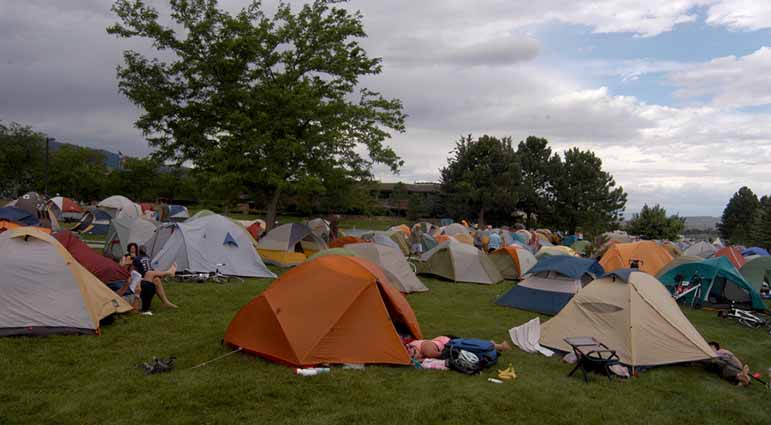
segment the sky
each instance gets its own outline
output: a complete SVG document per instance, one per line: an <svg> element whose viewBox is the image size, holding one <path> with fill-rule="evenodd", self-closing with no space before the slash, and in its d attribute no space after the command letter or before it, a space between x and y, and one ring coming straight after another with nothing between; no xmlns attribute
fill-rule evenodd
<svg viewBox="0 0 771 425"><path fill-rule="evenodd" d="M368 37L361 42L371 56L383 58L383 73L363 80L362 85L401 100L408 115L406 133L394 135L389 143L406 162L398 176L376 166L376 176L385 181L435 181L456 141L464 134L512 137L516 142L532 135L547 138L557 153L575 146L594 151L628 194L627 214L638 211L644 204L662 204L671 214L719 216L731 195L744 184L759 194L771 194L771 26L771 2L752 0L475 0L352 0L344 7L362 12ZM141 112L118 92L115 74L125 48L149 52L143 41L117 39L104 31L114 21L109 0L0 0L0 122L22 122L59 140L143 157L151 150L133 123ZM248 0L220 0L222 8L236 13ZM269 13L275 8L275 0L262 2ZM163 0L149 0L163 9Z"/></svg>

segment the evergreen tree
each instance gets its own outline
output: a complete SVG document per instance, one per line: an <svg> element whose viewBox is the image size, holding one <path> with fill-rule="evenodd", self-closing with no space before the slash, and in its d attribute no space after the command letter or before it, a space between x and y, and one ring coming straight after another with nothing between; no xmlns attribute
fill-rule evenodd
<svg viewBox="0 0 771 425"><path fill-rule="evenodd" d="M756 212L760 206L759 200L752 190L745 186L739 189L732 197L729 201L723 212L721 221L718 225L718 229L722 238L729 241L733 244L748 244L751 240L751 230L755 218Z"/></svg>

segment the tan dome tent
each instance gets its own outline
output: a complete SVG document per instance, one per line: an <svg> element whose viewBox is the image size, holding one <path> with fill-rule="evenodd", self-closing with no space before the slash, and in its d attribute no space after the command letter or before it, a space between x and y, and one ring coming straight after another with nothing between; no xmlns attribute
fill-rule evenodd
<svg viewBox="0 0 771 425"><path fill-rule="evenodd" d="M115 195L104 199L97 204L97 207L104 210L114 218L118 217L129 218L138 217L143 215L141 206L135 203L126 197L119 195Z"/></svg>
<svg viewBox="0 0 771 425"><path fill-rule="evenodd" d="M700 241L688 247L682 254L686 256L699 257L703 259L708 258L712 256L717 252L717 248L709 242L704 241Z"/></svg>
<svg viewBox="0 0 771 425"><path fill-rule="evenodd" d="M581 289L557 315L543 324L541 328L541 345L564 351L571 351L570 347L563 339L569 337L593 337L618 353L621 363L630 366L653 366L695 361L713 358L716 354L685 316L665 286L648 273L623 269L610 273Z"/></svg>
<svg viewBox="0 0 771 425"><path fill-rule="evenodd" d="M436 275L457 282L485 284L494 284L500 282L503 278L497 268L483 252L473 246L453 240L447 240L422 255L416 263L418 273Z"/></svg>
<svg viewBox="0 0 771 425"><path fill-rule="evenodd" d="M291 223L282 225L273 229L261 238L257 246L257 250L266 263L272 264L282 267L291 267L299 264L303 262L310 256L319 251L327 248L326 243L307 226L303 224L295 223Z"/></svg>
<svg viewBox="0 0 771 425"><path fill-rule="evenodd" d="M492 252L489 257L493 264L497 267L501 274L506 279L521 279L537 262L535 256L524 248L514 245L509 245Z"/></svg>
<svg viewBox="0 0 771 425"><path fill-rule="evenodd" d="M350 251L359 257L367 260L381 267L391 283L398 290L403 293L424 292L429 290L416 276L410 265L401 253L393 248L373 243L366 243L345 244L345 249Z"/></svg>
<svg viewBox="0 0 771 425"><path fill-rule="evenodd" d="M75 260L67 250L52 236L30 227L19 227L0 234L0 285L0 336L17 335L82 334L98 334L100 330L100 320L112 314L130 311L132 307Z"/></svg>

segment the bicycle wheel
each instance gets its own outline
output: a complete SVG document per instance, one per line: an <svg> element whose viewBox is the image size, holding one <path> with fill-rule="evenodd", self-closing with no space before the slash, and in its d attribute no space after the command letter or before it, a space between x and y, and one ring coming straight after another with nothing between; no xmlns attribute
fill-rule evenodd
<svg viewBox="0 0 771 425"><path fill-rule="evenodd" d="M750 319L742 318L738 318L738 322L743 325L750 328L756 328L760 325L759 324L758 322Z"/></svg>

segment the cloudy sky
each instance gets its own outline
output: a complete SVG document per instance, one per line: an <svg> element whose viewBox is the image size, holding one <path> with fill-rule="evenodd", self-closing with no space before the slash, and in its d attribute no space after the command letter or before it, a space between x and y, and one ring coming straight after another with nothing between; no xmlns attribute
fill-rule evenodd
<svg viewBox="0 0 771 425"><path fill-rule="evenodd" d="M391 143L406 162L399 177L377 170L382 180L434 181L459 135L483 133L522 140L530 134L548 138L559 152L573 146L593 149L629 194L628 212L635 212L645 203L660 203L670 211L686 215L719 215L729 196L744 184L760 194L771 193L771 40L771 2L755 0L475 0L352 0L347 7L362 10L369 37L364 43L370 55L384 58L384 74L365 81L365 85L402 100L409 115L407 133L395 136ZM142 44L108 36L103 28L113 22L109 0L0 0L0 120L24 123L63 141L145 156L150 150L133 124L138 110L117 92L115 69L125 48L143 49ZM223 7L234 12L244 6L248 0L220 0ZM266 9L271 10L275 1L266 1Z"/></svg>

